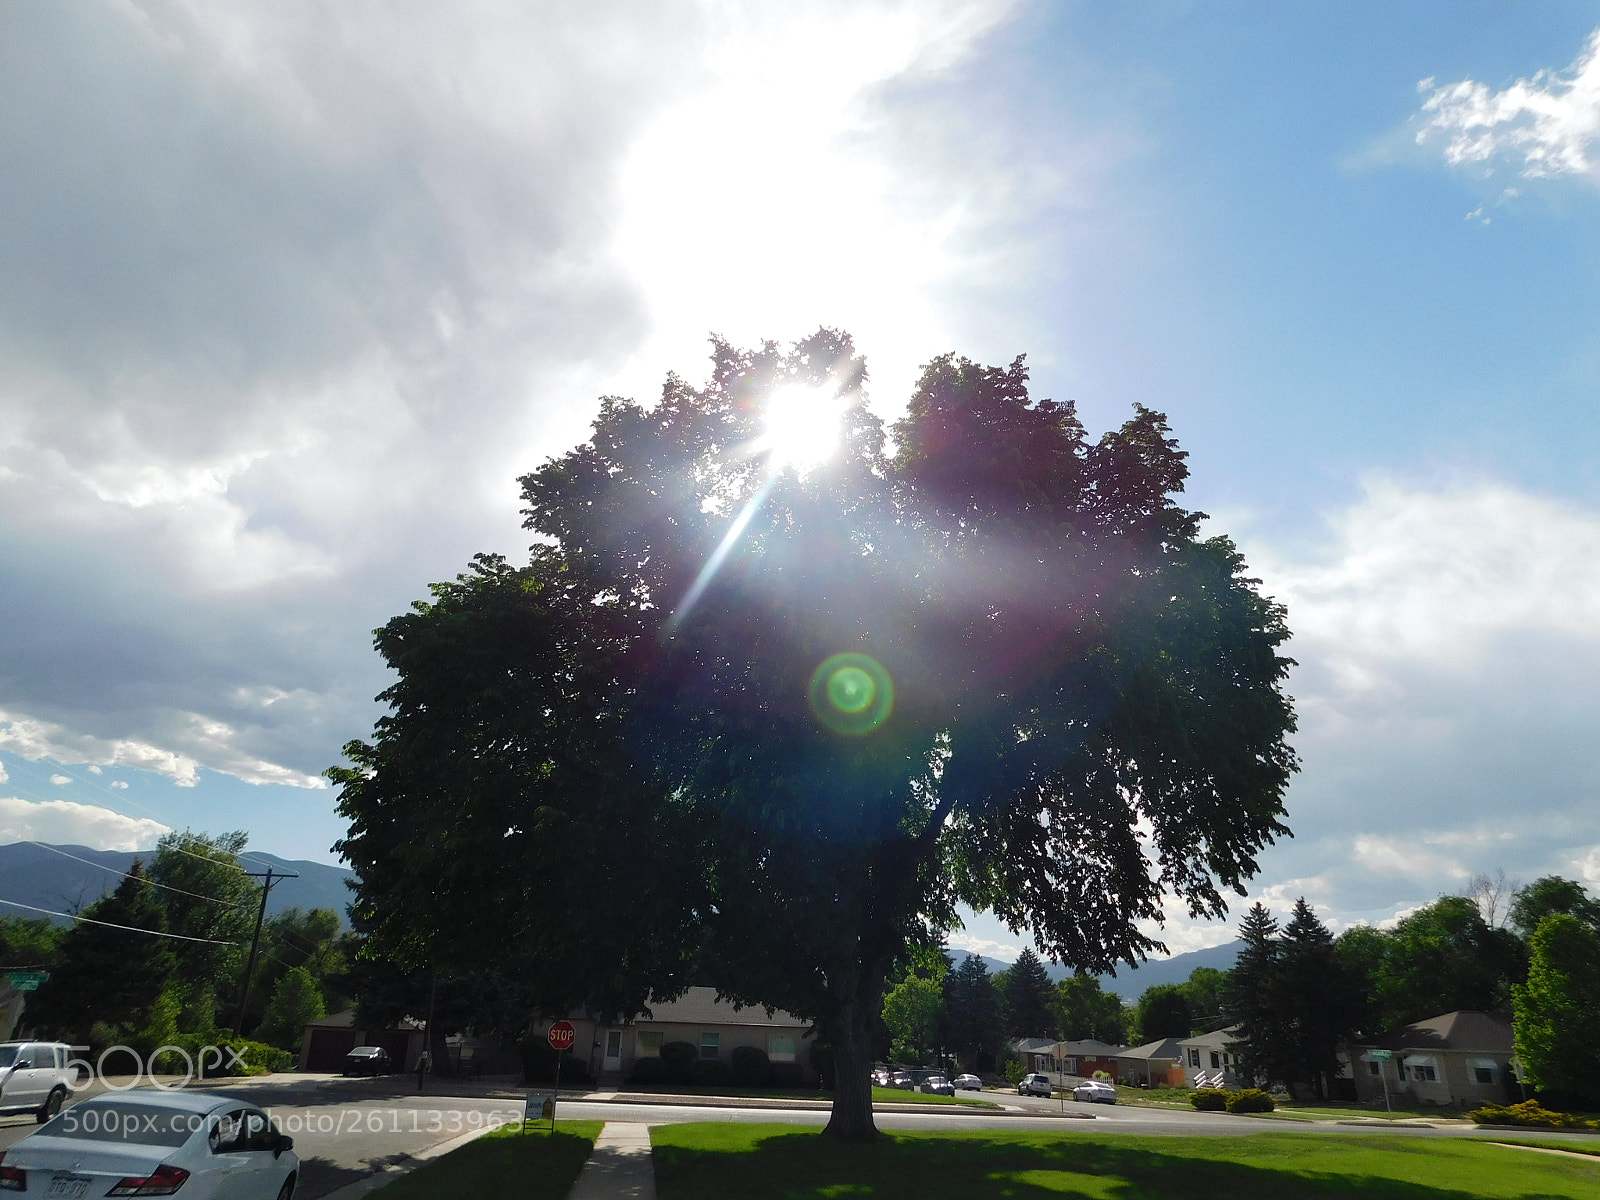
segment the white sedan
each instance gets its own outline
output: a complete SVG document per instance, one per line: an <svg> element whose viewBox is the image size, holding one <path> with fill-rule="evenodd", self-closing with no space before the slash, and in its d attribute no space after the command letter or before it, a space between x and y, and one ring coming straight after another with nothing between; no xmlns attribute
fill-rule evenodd
<svg viewBox="0 0 1600 1200"><path fill-rule="evenodd" d="M1104 1103L1113 1105L1117 1103L1117 1092L1114 1085L1100 1080L1089 1080L1073 1087L1073 1100L1079 1102Z"/></svg>
<svg viewBox="0 0 1600 1200"><path fill-rule="evenodd" d="M958 1075L953 1081L955 1088L965 1090L982 1090L982 1080L977 1076L971 1073Z"/></svg>
<svg viewBox="0 0 1600 1200"><path fill-rule="evenodd" d="M273 1128L266 1114L254 1105L212 1094L144 1090L101 1095L65 1109L0 1156L0 1195L16 1192L50 1199L181 1195L184 1200L291 1200L300 1166L289 1139Z"/></svg>

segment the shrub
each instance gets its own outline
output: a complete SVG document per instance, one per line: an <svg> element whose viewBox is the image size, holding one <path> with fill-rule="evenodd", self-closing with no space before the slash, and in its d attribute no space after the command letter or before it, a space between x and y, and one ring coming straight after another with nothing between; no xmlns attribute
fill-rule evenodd
<svg viewBox="0 0 1600 1200"><path fill-rule="evenodd" d="M1013 1087L1019 1084L1023 1076L1027 1073L1020 1059L1016 1058L1008 1058L1003 1065L1003 1069L1006 1082Z"/></svg>
<svg viewBox="0 0 1600 1200"><path fill-rule="evenodd" d="M728 1064L718 1059L696 1059L692 1069L692 1083L701 1086L722 1086L728 1084L732 1077L732 1071Z"/></svg>
<svg viewBox="0 0 1600 1200"><path fill-rule="evenodd" d="M766 1053L758 1047L743 1045L734 1048L731 1059L732 1075L733 1081L741 1086L760 1087L768 1082L770 1066Z"/></svg>
<svg viewBox="0 0 1600 1200"><path fill-rule="evenodd" d="M1587 1120L1571 1114L1544 1109L1535 1099L1508 1106L1487 1105L1468 1113L1469 1118L1478 1124L1569 1129L1589 1129L1600 1128L1600 1121Z"/></svg>
<svg viewBox="0 0 1600 1200"><path fill-rule="evenodd" d="M294 1065L296 1056L289 1052L263 1043L227 1035L214 1037L198 1034L176 1036L170 1044L187 1053L198 1075L201 1058L204 1054L205 1078L263 1074L286 1070ZM169 1052L156 1065L163 1071L183 1071L180 1057Z"/></svg>
<svg viewBox="0 0 1600 1200"><path fill-rule="evenodd" d="M555 1081L557 1055L544 1036L531 1036L518 1043L523 1065L524 1081L530 1083L551 1083ZM560 1072L560 1081L563 1086L574 1085L584 1085L592 1083L586 1062L568 1053L561 1057Z"/></svg>
<svg viewBox="0 0 1600 1200"><path fill-rule="evenodd" d="M695 1065L699 1060L699 1049L688 1042L667 1042L661 1049L660 1056L664 1066L666 1081L675 1084L687 1084L692 1081Z"/></svg>
<svg viewBox="0 0 1600 1200"><path fill-rule="evenodd" d="M1272 1112L1275 1108L1275 1103L1271 1095L1261 1089L1247 1088L1229 1095L1226 1102L1227 1112L1234 1113Z"/></svg>
<svg viewBox="0 0 1600 1200"><path fill-rule="evenodd" d="M1190 1092L1189 1101L1196 1110L1203 1111L1225 1111L1228 1106L1229 1093L1225 1089L1215 1088L1203 1088Z"/></svg>
<svg viewBox="0 0 1600 1200"><path fill-rule="evenodd" d="M637 1084L651 1085L663 1083L666 1078L665 1064L660 1057L645 1057L636 1059L630 1072L630 1081Z"/></svg>
<svg viewBox="0 0 1600 1200"><path fill-rule="evenodd" d="M799 1088L805 1086L805 1072L800 1062L779 1062L770 1064L769 1082L772 1086L782 1088Z"/></svg>

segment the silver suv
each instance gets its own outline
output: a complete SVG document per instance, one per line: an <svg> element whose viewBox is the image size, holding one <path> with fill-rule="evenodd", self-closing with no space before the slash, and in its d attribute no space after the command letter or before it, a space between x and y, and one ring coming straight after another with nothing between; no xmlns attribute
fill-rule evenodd
<svg viewBox="0 0 1600 1200"><path fill-rule="evenodd" d="M1018 1094L1030 1094L1048 1097L1052 1095L1052 1084L1046 1075L1038 1073L1032 1073L1024 1076L1018 1086Z"/></svg>
<svg viewBox="0 0 1600 1200"><path fill-rule="evenodd" d="M72 1065L73 1048L67 1044L40 1042L0 1042L0 1115L32 1111L41 1124L59 1111L77 1077L77 1067Z"/></svg>

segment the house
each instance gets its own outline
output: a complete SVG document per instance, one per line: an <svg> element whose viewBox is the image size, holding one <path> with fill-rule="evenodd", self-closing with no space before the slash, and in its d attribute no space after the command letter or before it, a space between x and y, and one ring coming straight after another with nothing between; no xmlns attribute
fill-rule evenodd
<svg viewBox="0 0 1600 1200"><path fill-rule="evenodd" d="M578 1032L572 1053L585 1062L594 1078L616 1082L629 1078L638 1059L660 1058L662 1046L679 1041L695 1047L701 1059L731 1063L734 1051L743 1045L760 1049L771 1063L796 1063L808 1084L818 1077L810 1059L814 1032L809 1023L784 1011L749 1006L737 1009L731 1000L719 999L714 987L694 986L676 1000L651 1002L646 1013L628 1022L610 1023L579 1015L569 1018Z"/></svg>
<svg viewBox="0 0 1600 1200"><path fill-rule="evenodd" d="M1514 1097L1515 1078L1511 1066L1515 1040L1510 1016L1460 1009L1408 1025L1393 1034L1357 1041L1352 1045L1358 1099L1368 1103L1382 1103L1387 1085L1389 1097L1409 1104L1432 1105L1503 1103Z"/></svg>
<svg viewBox="0 0 1600 1200"><path fill-rule="evenodd" d="M1117 1055L1127 1048L1092 1039L1057 1042L1051 1050L1062 1074L1091 1079L1096 1072L1105 1072L1114 1082L1121 1076Z"/></svg>
<svg viewBox="0 0 1600 1200"><path fill-rule="evenodd" d="M1118 1080L1125 1085L1149 1087L1184 1086L1186 1081L1182 1065L1184 1055L1177 1038L1163 1038L1135 1047L1121 1050L1115 1055L1118 1066Z"/></svg>
<svg viewBox="0 0 1600 1200"><path fill-rule="evenodd" d="M1022 1037L1011 1040L1008 1047L1018 1055L1024 1066L1026 1072L1048 1073L1060 1070L1059 1061L1055 1052L1056 1043L1049 1038L1039 1037Z"/></svg>
<svg viewBox="0 0 1600 1200"><path fill-rule="evenodd" d="M1237 1088L1249 1085L1238 1075L1238 1061L1232 1047L1237 1038L1237 1025L1188 1038L1178 1040L1185 1076L1184 1086Z"/></svg>
<svg viewBox="0 0 1600 1200"><path fill-rule="evenodd" d="M357 1028L355 1010L346 1010L308 1023L305 1029L298 1059L298 1071L337 1072L344 1070L346 1055L357 1046L380 1046L387 1050L398 1071L413 1071L422 1052L424 1033L423 1022L404 1017L394 1028Z"/></svg>

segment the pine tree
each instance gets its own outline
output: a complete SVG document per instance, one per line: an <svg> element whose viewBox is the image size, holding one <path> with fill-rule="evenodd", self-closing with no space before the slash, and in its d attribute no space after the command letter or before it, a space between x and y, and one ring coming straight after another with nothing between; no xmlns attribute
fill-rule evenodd
<svg viewBox="0 0 1600 1200"><path fill-rule="evenodd" d="M1025 948L1007 974L1006 989L1008 1032L1011 1037L1047 1037L1053 1035L1056 1027L1052 1012L1053 986L1043 963L1031 948Z"/></svg>
<svg viewBox="0 0 1600 1200"><path fill-rule="evenodd" d="M1340 958L1332 936L1303 897L1299 898L1279 944L1275 984L1268 993L1278 1007L1277 1024L1285 1039L1283 1062L1286 1081L1310 1083L1319 1098L1325 1095L1325 1083L1339 1072L1339 1047L1359 1026L1365 1006L1364 991L1354 971Z"/></svg>
<svg viewBox="0 0 1600 1200"><path fill-rule="evenodd" d="M1240 1074L1251 1083L1269 1083L1286 1079L1284 1048L1288 1039L1280 1021L1281 1006L1278 1002L1279 960L1278 925L1264 905L1258 902L1248 910L1238 930L1244 945L1229 976L1226 998L1228 1015L1238 1028L1232 1050L1238 1061Z"/></svg>
<svg viewBox="0 0 1600 1200"><path fill-rule="evenodd" d="M1003 1038L999 1000L993 980L983 959L977 955L969 955L947 978L947 1016L950 1046L964 1061L980 1070L993 1070L995 1055Z"/></svg>

